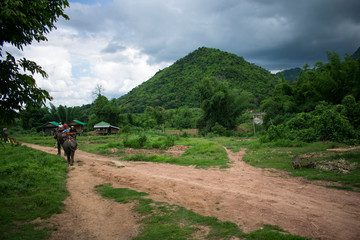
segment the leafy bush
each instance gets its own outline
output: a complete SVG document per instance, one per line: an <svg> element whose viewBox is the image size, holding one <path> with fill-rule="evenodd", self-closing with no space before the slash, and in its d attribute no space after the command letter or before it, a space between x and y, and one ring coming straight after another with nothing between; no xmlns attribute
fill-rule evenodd
<svg viewBox="0 0 360 240"><path fill-rule="evenodd" d="M153 147L151 148L165 149L170 148L168 147L174 146L175 142L175 137L172 135L166 135L166 137L162 137L153 142L151 146Z"/></svg>
<svg viewBox="0 0 360 240"><path fill-rule="evenodd" d="M145 133L143 132L136 138L129 139L127 136L123 141L123 143L124 147L131 148L142 148L144 147L146 142L147 142L147 137Z"/></svg>
<svg viewBox="0 0 360 240"><path fill-rule="evenodd" d="M268 130L266 136L262 138L262 142L267 142L282 139L299 140L297 141L311 142L323 140L353 144L359 141L359 132L355 130L353 126L352 126L344 113L344 105L329 105L323 102L316 106L315 110L309 113L300 113L296 115L283 124L276 125L271 125Z"/></svg>
<svg viewBox="0 0 360 240"><path fill-rule="evenodd" d="M225 136L227 132L226 128L221 125L218 123L216 123L212 128L212 132L215 134L222 136Z"/></svg>

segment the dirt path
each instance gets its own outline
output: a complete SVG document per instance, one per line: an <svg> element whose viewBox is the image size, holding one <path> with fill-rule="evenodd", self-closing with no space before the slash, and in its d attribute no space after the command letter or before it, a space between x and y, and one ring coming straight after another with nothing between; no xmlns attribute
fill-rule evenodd
<svg viewBox="0 0 360 240"><path fill-rule="evenodd" d="M114 187L124 187L149 193L152 199L180 205L202 215L215 216L222 220L232 221L239 225L245 232L256 230L264 224L270 224L279 226L290 233L312 238L331 239L360 239L360 193L330 189L312 184L300 178L289 177L284 173L273 170L264 170L252 167L241 161L245 151L237 153L228 152L229 158L233 163L231 168L223 170L205 170L167 164L136 162L118 162L113 159L84 152L77 150L74 158L82 164L77 165L70 171L67 186L71 196L65 201L66 207L64 213L56 215L48 221L56 224L58 228L52 239L130 239L137 234L138 226L136 222L137 217L131 211L131 206L119 204L102 198L94 192L94 186L101 183L111 182ZM56 154L55 148L25 144L49 153Z"/></svg>

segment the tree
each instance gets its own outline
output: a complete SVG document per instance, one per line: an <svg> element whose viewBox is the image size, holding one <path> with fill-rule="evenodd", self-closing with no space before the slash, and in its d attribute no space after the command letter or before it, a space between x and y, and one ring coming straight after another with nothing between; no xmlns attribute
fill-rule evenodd
<svg viewBox="0 0 360 240"><path fill-rule="evenodd" d="M0 76L0 110L3 116L0 120L0 124L10 125L24 108L28 106L36 106L44 104L46 100L52 99L49 93L45 90L38 88L33 75L37 73L46 78L47 74L41 67L34 62L24 58L17 60L8 52L3 57L3 47L6 42L23 51L23 46L31 44L33 40L39 41L47 41L45 35L55 28L55 23L59 17L70 19L63 10L70 5L67 0L24 0L20 1L16 0L3 0L0 4Z"/></svg>
<svg viewBox="0 0 360 240"><path fill-rule="evenodd" d="M209 132L216 124L220 125L224 127L228 130L233 130L236 126L236 119L244 108L244 102L249 103L242 96L241 94L238 94L234 91L230 90L226 83L217 80L213 78L206 78L199 84L198 88L200 93L201 103L201 107L203 111L203 115L199 123L199 128L203 130L203 132Z"/></svg>
<svg viewBox="0 0 360 240"><path fill-rule="evenodd" d="M120 111L119 107L115 105L115 103L113 100L109 101L106 97L102 95L98 95L94 102L94 106L92 109L92 113L96 115L95 119L93 116L92 120L97 122L92 122L90 123L95 123L100 121L104 121L109 123L113 125L117 125L119 121L119 117Z"/></svg>

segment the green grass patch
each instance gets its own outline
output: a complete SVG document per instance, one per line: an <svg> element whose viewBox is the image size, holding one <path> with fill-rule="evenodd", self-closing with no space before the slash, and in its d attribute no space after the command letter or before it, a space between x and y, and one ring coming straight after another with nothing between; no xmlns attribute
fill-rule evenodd
<svg viewBox="0 0 360 240"><path fill-rule="evenodd" d="M268 225L264 225L263 229L257 230L248 234L244 234L247 240L257 240L261 239L272 240L296 240L307 239L302 237L294 235L288 235L286 231L284 231L280 228L278 226Z"/></svg>
<svg viewBox="0 0 360 240"><path fill-rule="evenodd" d="M254 140L248 147L247 154L244 156L243 160L253 166L263 168L274 168L287 171L293 176L303 177L309 180L323 180L337 182L345 186L336 187L337 189L360 191L360 150L343 153L335 153L327 151L328 149L340 147L344 147L344 145L330 142L300 143L287 144L287 148L272 144L263 144L258 140ZM311 156L310 160L316 164L323 161L328 162L341 159L354 164L354 168L347 173L334 170L325 170L318 168L305 168L293 169L291 164L294 156L309 155Z"/></svg>
<svg viewBox="0 0 360 240"><path fill-rule="evenodd" d="M49 229L39 227L30 222L37 218L47 218L56 213L60 213L65 205L61 202L69 195L66 189L66 179L67 165L64 159L61 157L49 154L23 146L6 144L1 147L0 156L0 234L0 239L45 239L49 234Z"/></svg>
<svg viewBox="0 0 360 240"><path fill-rule="evenodd" d="M182 156L178 157L171 157L164 155L153 155L149 156L141 154L138 154L122 158L121 160L132 161L144 161L155 162L168 163L182 165L186 166L193 165L199 168L203 168L218 167L223 168L228 167L228 157L226 152L222 146L218 144L211 142L201 142L196 145L188 149Z"/></svg>
<svg viewBox="0 0 360 240"><path fill-rule="evenodd" d="M95 190L103 196L114 200L121 203L135 202L134 210L138 212L142 217L140 221L142 226L138 235L134 239L138 240L151 239L163 240L172 239L222 239L305 239L298 236L288 234L278 227L267 225L264 228L248 234L243 233L241 229L234 223L228 221L222 222L214 217L203 216L195 213L180 206L172 205L162 202L155 202L147 198L143 197L148 195L145 193L122 188L112 188L110 184L103 184L95 187Z"/></svg>
<svg viewBox="0 0 360 240"><path fill-rule="evenodd" d="M33 144L42 145L40 146L54 147L56 143L56 139L53 138L53 136L27 136L23 135L21 136L17 136L16 139L17 140L21 142L29 143Z"/></svg>

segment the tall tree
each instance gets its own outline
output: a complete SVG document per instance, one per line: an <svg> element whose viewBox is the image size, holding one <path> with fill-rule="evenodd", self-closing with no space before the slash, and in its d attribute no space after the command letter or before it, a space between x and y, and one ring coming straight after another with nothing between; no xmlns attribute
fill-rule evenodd
<svg viewBox="0 0 360 240"><path fill-rule="evenodd" d="M92 121L96 121L95 122L91 122L92 124L95 123L94 124L100 121L104 121L109 123L113 125L117 125L119 122L120 109L117 105L116 107L114 100L109 101L106 96L100 95L98 95L94 102L94 106L92 110L92 111L95 116L92 117Z"/></svg>
<svg viewBox="0 0 360 240"><path fill-rule="evenodd" d="M33 74L38 73L43 77L47 77L46 72L38 65L34 62L24 58L17 60L11 54L7 52L3 55L3 47L6 42L23 51L23 46L31 44L33 40L39 41L47 41L45 35L55 28L55 23L59 17L70 19L63 10L70 5L67 0L2 0L0 3L0 77L0 110L1 114L0 123L7 125L13 123L15 118L18 117L20 112L27 106L36 106L39 104L44 104L47 99L51 100L50 94L45 90L38 88Z"/></svg>
<svg viewBox="0 0 360 240"><path fill-rule="evenodd" d="M213 78L205 78L199 85L198 89L199 89L201 101L201 107L203 111L203 115L200 121L199 127L205 132L209 132L214 125L217 123L229 130L236 128L236 119L244 108L244 103L249 102L240 95L230 89L225 82L222 82Z"/></svg>

